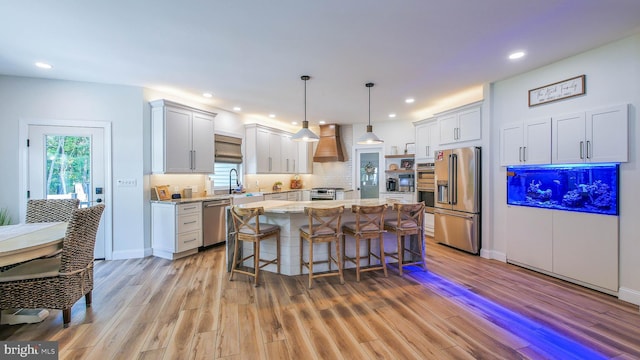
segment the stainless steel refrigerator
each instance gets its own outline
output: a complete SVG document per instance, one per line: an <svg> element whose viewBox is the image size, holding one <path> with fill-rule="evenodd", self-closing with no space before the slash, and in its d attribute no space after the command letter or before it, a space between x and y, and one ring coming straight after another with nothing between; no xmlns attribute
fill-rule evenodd
<svg viewBox="0 0 640 360"><path fill-rule="evenodd" d="M480 157L481 151L480 147L467 147L456 149L437 151L435 159L435 207L434 211L435 219L434 237L437 242L448 245L473 254L478 254L480 249Z"/></svg>

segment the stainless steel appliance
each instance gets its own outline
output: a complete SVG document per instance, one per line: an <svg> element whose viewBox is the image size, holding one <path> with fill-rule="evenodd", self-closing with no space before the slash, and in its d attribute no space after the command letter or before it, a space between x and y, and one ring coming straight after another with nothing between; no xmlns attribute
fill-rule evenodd
<svg viewBox="0 0 640 360"><path fill-rule="evenodd" d="M407 192L413 192L414 190L414 175L412 174L400 174L398 178L398 191Z"/></svg>
<svg viewBox="0 0 640 360"><path fill-rule="evenodd" d="M325 187L321 188L313 188L310 193L310 197L312 201L321 200L336 200L336 195L338 191L345 190L342 188L336 188Z"/></svg>
<svg viewBox="0 0 640 360"><path fill-rule="evenodd" d="M397 191L397 180L394 178L388 178L387 181L386 186L386 190L389 191Z"/></svg>
<svg viewBox="0 0 640 360"><path fill-rule="evenodd" d="M203 247L205 247L216 244L221 243L226 241L226 235L225 208L231 204L230 200L226 199L218 200L203 201L202 205L203 207L203 219L202 223L203 227Z"/></svg>
<svg viewBox="0 0 640 360"><path fill-rule="evenodd" d="M416 182L417 198L418 202L424 202L428 210L432 211L434 207L435 179L435 163L419 163L416 167Z"/></svg>
<svg viewBox="0 0 640 360"><path fill-rule="evenodd" d="M435 231L434 236L436 241L477 255L480 248L480 157L481 151L479 147L467 147L436 152L435 167Z"/></svg>

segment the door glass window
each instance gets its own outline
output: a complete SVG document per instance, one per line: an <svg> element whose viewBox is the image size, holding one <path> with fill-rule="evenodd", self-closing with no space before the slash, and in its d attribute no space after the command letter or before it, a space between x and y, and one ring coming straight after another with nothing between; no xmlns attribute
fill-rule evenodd
<svg viewBox="0 0 640 360"><path fill-rule="evenodd" d="M45 141L46 145L45 192L46 199L75 198L80 199L80 207L87 207L90 201L91 187L90 181L91 177L91 137L87 136L46 135Z"/></svg>
<svg viewBox="0 0 640 360"><path fill-rule="evenodd" d="M362 153L360 156L360 181L361 197L362 199L371 198L379 198L379 153Z"/></svg>

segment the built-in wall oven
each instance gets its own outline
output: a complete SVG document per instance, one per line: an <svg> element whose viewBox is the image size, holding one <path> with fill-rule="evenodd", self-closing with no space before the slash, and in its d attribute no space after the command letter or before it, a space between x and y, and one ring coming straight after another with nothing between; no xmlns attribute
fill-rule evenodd
<svg viewBox="0 0 640 360"><path fill-rule="evenodd" d="M337 195L336 197L338 191L345 190L342 188L333 188L326 187L322 188L313 188L310 193L310 198L312 201L323 200L336 200Z"/></svg>
<svg viewBox="0 0 640 360"><path fill-rule="evenodd" d="M419 163L416 167L416 179L417 201L424 201L428 211L433 211L434 206L435 184L435 163Z"/></svg>

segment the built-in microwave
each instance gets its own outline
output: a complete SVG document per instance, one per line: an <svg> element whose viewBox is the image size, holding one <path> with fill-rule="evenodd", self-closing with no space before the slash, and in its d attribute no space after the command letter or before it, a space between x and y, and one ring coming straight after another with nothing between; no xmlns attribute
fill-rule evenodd
<svg viewBox="0 0 640 360"><path fill-rule="evenodd" d="M413 192L414 190L414 178L413 174L402 174L398 176L398 191L407 192Z"/></svg>

